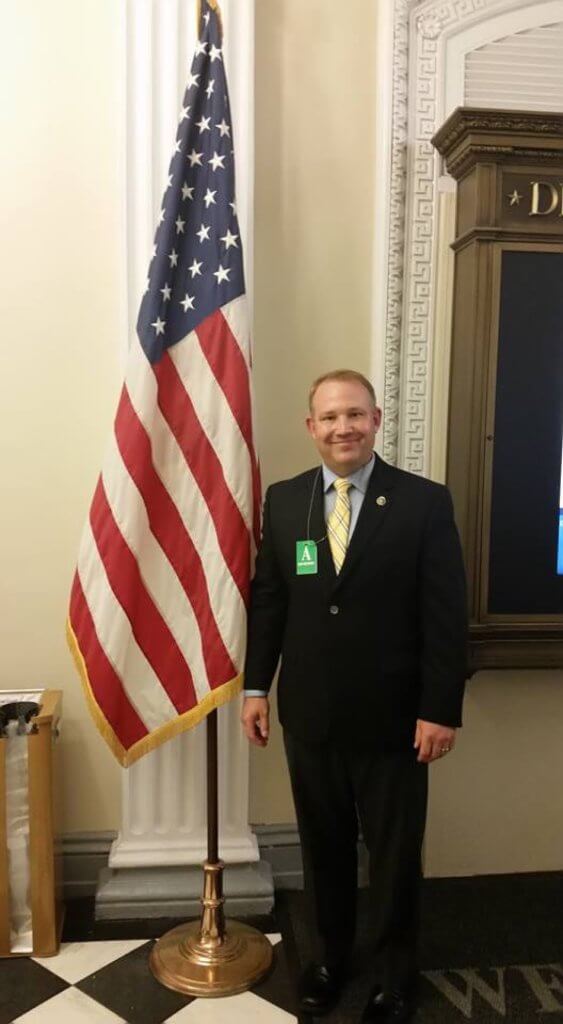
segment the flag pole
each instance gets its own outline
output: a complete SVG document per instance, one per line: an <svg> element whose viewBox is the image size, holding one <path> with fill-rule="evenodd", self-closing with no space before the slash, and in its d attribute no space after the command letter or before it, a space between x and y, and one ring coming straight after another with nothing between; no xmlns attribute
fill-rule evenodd
<svg viewBox="0 0 563 1024"><path fill-rule="evenodd" d="M203 879L202 912L199 921L188 922L173 929L160 938L154 945L149 962L152 973L166 987L183 993L201 997L215 997L233 995L247 990L265 975L272 963L272 945L261 932L243 923L224 918L223 873L224 863L219 859L217 713L215 709L207 717L207 772L208 848L207 859L203 866Z"/></svg>
<svg viewBox="0 0 563 1024"><path fill-rule="evenodd" d="M236 242L239 232L234 200L234 169L227 84L222 61L222 23L218 0L197 0L198 40L174 153L170 166L170 178L155 240L154 272L141 302L137 330L143 351L141 366L164 365L162 359L172 345L184 353L185 341L195 329L217 317L224 326L219 328L221 347L227 353L225 365L237 366L244 350L242 340L231 334L224 312L230 303L245 294L241 247ZM262 933L240 922L224 919L223 863L219 855L217 709L207 714L207 858L203 866L202 912L199 919L176 927L160 938L153 947L149 963L154 976L164 985L176 991L200 997L226 996L247 990L266 973L272 962L272 946ZM203 657L220 643L225 653L219 657L216 683L235 692L242 666L233 663L220 628L214 620L214 608L209 600L209 617L214 628L206 634L200 621ZM200 561L197 546L186 526L187 537L196 554L187 554L179 567L163 538L173 519L165 519L166 527L154 533L154 539L160 545L167 564L175 574L175 586L189 574L184 571L188 563L196 565L203 581L207 582L206 574L216 568L216 563ZM188 199L207 208L208 194L215 205L214 238L209 237L210 225L205 225L196 250L193 246L195 232L185 233L184 203ZM173 641L187 668L177 660L175 669L190 677L191 651L178 646L177 635L159 610L163 628L159 634L161 645ZM158 386L159 401L163 393L170 402L169 420L161 409L170 439L184 451L178 435L177 422L171 410L177 399L172 384ZM221 546L219 524L215 521L219 546L225 559L223 576L238 583L240 594L245 590L244 571L239 580L237 568ZM248 541L248 571L250 567L250 542L242 514L224 478L229 504L241 519L235 533ZM195 258L204 239L208 241L219 265L218 271L212 274L212 257L207 255L206 276L202 272L203 261ZM209 187L219 167L224 175L221 204ZM189 390L178 373L182 411L191 405ZM209 115L194 125L188 116L203 106L203 94ZM189 286L193 293L180 302L185 285L181 284L190 271L193 283L199 276L202 280ZM147 456L150 476L156 469L154 448L149 437ZM202 427L198 443L202 453L213 448ZM250 394L242 383L241 408L250 407ZM202 485L201 499L210 511L213 497ZM255 503L258 484L250 475L247 482ZM161 280L161 272L166 260L170 260L170 269L177 268L168 281L169 267ZM152 508L151 531L159 526L158 516ZM204 691L209 684L210 664L205 664ZM188 160L193 174L188 185L185 168ZM251 433L243 440L253 450ZM214 296L211 309L206 309L210 293ZM244 430L239 423L236 428L242 441ZM152 595L147 595L149 604L158 606ZM201 142L203 127L210 137ZM139 401L137 384L132 390ZM215 78L222 87L214 90ZM196 368L193 381L197 381L199 372ZM154 656L158 662L158 651L153 647ZM216 61L213 79L210 70ZM180 520L179 510L170 499ZM208 89L203 88L204 80L208 80ZM186 589L187 600L193 600ZM224 167L228 158L231 166ZM232 250L228 260L225 253ZM236 418L231 411L234 426ZM202 150L197 152L194 143ZM221 497L218 507L224 504Z"/></svg>

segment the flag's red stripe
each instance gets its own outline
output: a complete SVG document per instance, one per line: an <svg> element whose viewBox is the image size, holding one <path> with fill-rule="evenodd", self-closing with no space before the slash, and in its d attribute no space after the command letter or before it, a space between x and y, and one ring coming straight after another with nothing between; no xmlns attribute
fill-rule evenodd
<svg viewBox="0 0 563 1024"><path fill-rule="evenodd" d="M150 439L133 406L126 388L124 388L117 414L115 426L116 439L124 462L144 501L152 531L172 566L191 604L198 623L202 639L203 657L210 685L213 689L235 677L237 673L220 634L212 611L206 579L201 559L189 535L186 531L179 512L153 466Z"/></svg>
<svg viewBox="0 0 563 1024"><path fill-rule="evenodd" d="M253 532L257 546L260 539L260 475L254 446L252 426L249 370L240 347L221 311L217 310L198 325L196 332L203 352L215 377L225 396L247 446L252 468L253 520Z"/></svg>
<svg viewBox="0 0 563 1024"><path fill-rule="evenodd" d="M158 403L183 453L187 463L201 491L214 522L220 547L226 563L246 603L248 597L250 553L250 536L241 513L226 483L221 462L209 441L198 419L193 404L170 357L167 352L157 364L153 366L158 386Z"/></svg>
<svg viewBox="0 0 563 1024"><path fill-rule="evenodd" d="M252 450L252 422L250 412L250 393L249 370L240 347L227 321L220 310L216 310L199 324L196 331L201 347L218 382L226 397L235 419L250 451Z"/></svg>
<svg viewBox="0 0 563 1024"><path fill-rule="evenodd" d="M194 707L197 702L191 672L174 637L145 587L137 560L124 539L114 518L103 485L101 478L95 492L90 513L90 519L94 537L112 589L128 618L136 640L178 713L183 713Z"/></svg>
<svg viewBox="0 0 563 1024"><path fill-rule="evenodd" d="M70 621L86 666L91 688L98 706L124 748L128 749L148 734L147 729L128 699L120 678L108 659L96 633L95 626L82 587L78 574L76 572L73 583L70 604Z"/></svg>

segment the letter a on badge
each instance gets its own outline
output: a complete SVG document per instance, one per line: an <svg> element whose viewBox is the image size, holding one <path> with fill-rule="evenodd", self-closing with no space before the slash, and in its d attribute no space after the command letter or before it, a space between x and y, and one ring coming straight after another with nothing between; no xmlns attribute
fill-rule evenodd
<svg viewBox="0 0 563 1024"><path fill-rule="evenodd" d="M317 573L317 546L315 541L309 540L296 541L296 575L309 575Z"/></svg>

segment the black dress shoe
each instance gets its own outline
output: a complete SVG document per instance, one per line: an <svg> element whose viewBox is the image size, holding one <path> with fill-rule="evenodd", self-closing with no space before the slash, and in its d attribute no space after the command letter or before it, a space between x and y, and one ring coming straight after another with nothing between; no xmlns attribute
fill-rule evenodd
<svg viewBox="0 0 563 1024"><path fill-rule="evenodd" d="M330 967L326 965L310 964L304 971L298 983L298 995L301 1010L306 1013L320 1015L328 1013L337 1003L342 989L344 978L344 969L335 967Z"/></svg>
<svg viewBox="0 0 563 1024"><path fill-rule="evenodd" d="M361 1024L406 1024L414 1015L416 1008L415 1000L413 996L399 990L383 990L377 986L372 992L364 1009L361 1019Z"/></svg>

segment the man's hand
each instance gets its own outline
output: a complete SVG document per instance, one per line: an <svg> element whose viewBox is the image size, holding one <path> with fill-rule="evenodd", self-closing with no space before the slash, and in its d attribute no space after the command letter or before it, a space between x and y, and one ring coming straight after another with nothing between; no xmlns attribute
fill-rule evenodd
<svg viewBox="0 0 563 1024"><path fill-rule="evenodd" d="M266 747L269 736L269 701L267 697L246 697L244 700L241 715L241 720L244 732L248 740L252 743L262 747Z"/></svg>
<svg viewBox="0 0 563 1024"><path fill-rule="evenodd" d="M418 719L417 721L414 744L414 748L418 750L418 762L429 763L444 756L452 750L455 744L455 729Z"/></svg>

